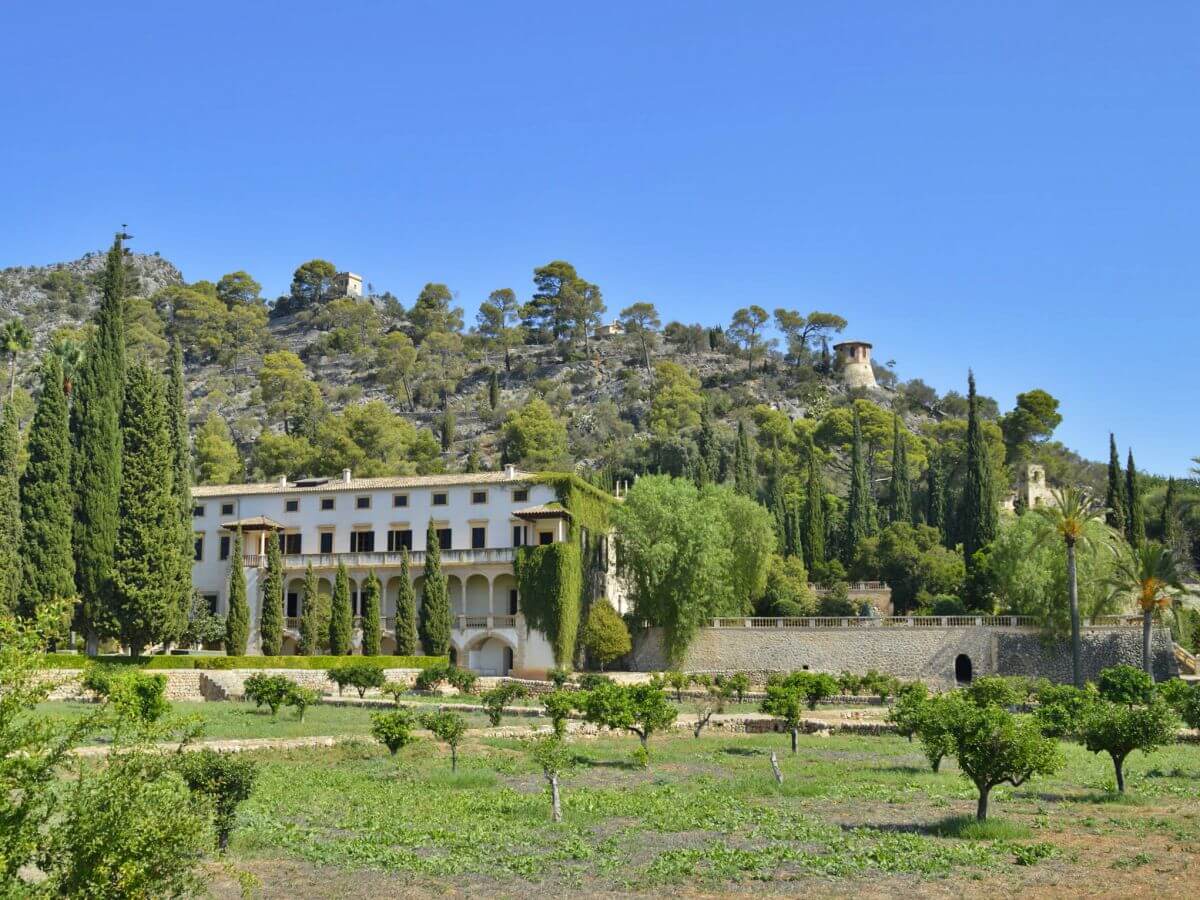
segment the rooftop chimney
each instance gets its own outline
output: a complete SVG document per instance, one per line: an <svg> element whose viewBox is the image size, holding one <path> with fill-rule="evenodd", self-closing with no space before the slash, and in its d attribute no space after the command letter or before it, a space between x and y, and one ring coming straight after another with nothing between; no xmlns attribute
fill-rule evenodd
<svg viewBox="0 0 1200 900"><path fill-rule="evenodd" d="M281 475L279 479L279 485L281 488L286 487L288 483L286 475Z"/></svg>
<svg viewBox="0 0 1200 900"><path fill-rule="evenodd" d="M345 468L342 472L342 480L347 483L351 481L352 476L351 469Z"/></svg>
<svg viewBox="0 0 1200 900"><path fill-rule="evenodd" d="M505 465L504 473L505 471L505 477L509 480L514 480L516 477L516 469L515 465Z"/></svg>

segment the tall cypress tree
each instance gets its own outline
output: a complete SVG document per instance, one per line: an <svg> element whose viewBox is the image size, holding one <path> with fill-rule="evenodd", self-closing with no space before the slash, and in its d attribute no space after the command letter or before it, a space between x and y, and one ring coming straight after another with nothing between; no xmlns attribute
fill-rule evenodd
<svg viewBox="0 0 1200 900"><path fill-rule="evenodd" d="M243 538L240 528L235 534L230 560L230 571L228 591L228 608L226 618L226 627L225 648L228 656L244 656L247 650L249 635L249 613L243 555Z"/></svg>
<svg viewBox="0 0 1200 900"><path fill-rule="evenodd" d="M1106 520L1108 525L1120 533L1126 533L1127 525L1127 518L1126 513L1128 505L1125 490L1125 480L1120 461L1114 434L1110 433L1110 457L1108 467L1108 473L1106 497Z"/></svg>
<svg viewBox="0 0 1200 900"><path fill-rule="evenodd" d="M947 543L948 535L946 516L946 495L944 479L940 461L936 453L930 452L927 473L926 524L937 529L941 535L941 540L943 544Z"/></svg>
<svg viewBox="0 0 1200 900"><path fill-rule="evenodd" d="M401 656L413 656L419 654L414 590L411 582L409 558L407 549L403 549L395 614L395 654Z"/></svg>
<svg viewBox="0 0 1200 900"><path fill-rule="evenodd" d="M912 513L911 483L908 476L907 453L906 442L902 437L898 415L893 415L893 460L890 490L891 500L891 522L912 522Z"/></svg>
<svg viewBox="0 0 1200 900"><path fill-rule="evenodd" d="M698 487L702 487L706 484L719 480L721 465L721 450L712 427L708 403L702 405L700 416L700 426L696 441L698 454L698 463L696 469L696 482Z"/></svg>
<svg viewBox="0 0 1200 900"><path fill-rule="evenodd" d="M122 442L120 416L124 400L125 370L125 342L123 308L124 286L124 254L121 235L117 235L109 252L103 278L102 295L87 353L73 386L71 420L73 451L71 478L74 498L74 569L79 599L77 626L84 633L89 654L96 653L100 638L118 633L112 609L112 573L117 531Z"/></svg>
<svg viewBox="0 0 1200 900"><path fill-rule="evenodd" d="M973 373L969 373L968 388L968 424L966 440L966 477L963 493L963 541L965 562L969 570L973 565L973 555L994 540L998 527L998 515L993 494L990 462L978 410L978 401Z"/></svg>
<svg viewBox="0 0 1200 900"><path fill-rule="evenodd" d="M267 545L267 567L262 580L262 591L259 628L261 653L266 656L279 656L282 649L283 627L283 567L279 536L273 534L268 536Z"/></svg>
<svg viewBox="0 0 1200 900"><path fill-rule="evenodd" d="M362 617L362 655L367 656L376 656L380 654L381 639L380 598L381 588L380 581L372 570L368 576L362 588L362 603L361 607Z"/></svg>
<svg viewBox="0 0 1200 900"><path fill-rule="evenodd" d="M136 657L144 647L175 636L178 628L178 503L173 489L170 437L162 379L142 364L129 368L122 419L123 445L122 479L119 500L119 519L113 567L113 606L122 639Z"/></svg>
<svg viewBox="0 0 1200 900"><path fill-rule="evenodd" d="M1140 484L1132 453L1131 447L1128 452L1126 476L1127 519L1126 534L1128 541L1132 547L1138 548L1146 541L1145 525Z"/></svg>
<svg viewBox="0 0 1200 900"><path fill-rule="evenodd" d="M441 572L440 555L440 546L437 533L431 520L427 529L423 595L420 622L421 639L427 656L445 656L449 653L451 633L451 614L446 576Z"/></svg>
<svg viewBox="0 0 1200 900"><path fill-rule="evenodd" d="M16 412L12 403L6 403L0 418L0 614L16 612L18 595L22 579L20 481L19 459L20 439Z"/></svg>
<svg viewBox="0 0 1200 900"><path fill-rule="evenodd" d="M808 443L808 472L801 538L806 568L812 574L826 563L825 539L824 491L816 458L815 448L809 438Z"/></svg>
<svg viewBox="0 0 1200 900"><path fill-rule="evenodd" d="M1171 549L1177 548L1180 543L1181 534L1180 523L1176 513L1177 506L1176 485L1173 477L1169 477L1160 518L1159 527L1160 539L1165 546Z"/></svg>
<svg viewBox="0 0 1200 900"><path fill-rule="evenodd" d="M28 463L20 481L21 556L23 564L23 578L18 609L23 615L33 616L39 608L74 596L75 591L71 537L71 453L67 405L60 362L54 354L46 354L42 364L41 393L28 436Z"/></svg>
<svg viewBox="0 0 1200 900"><path fill-rule="evenodd" d="M193 590L192 573L194 554L194 539L192 527L191 464L182 353L178 340L173 343L166 395L171 459L172 482L175 501L174 525L177 533L176 546L175 627L171 635L176 638L185 626Z"/></svg>
<svg viewBox="0 0 1200 900"><path fill-rule="evenodd" d="M854 558L861 542L871 534L871 498L866 459L864 452L860 414L856 405L853 414L853 434L851 452L851 462L850 485L845 526L846 530L843 550L845 557L844 561L848 566Z"/></svg>
<svg viewBox="0 0 1200 900"><path fill-rule="evenodd" d="M748 497L755 498L757 494L757 480L755 472L755 459L750 437L744 422L739 422L734 459L734 488L736 492Z"/></svg>
<svg viewBox="0 0 1200 900"><path fill-rule="evenodd" d="M344 563L339 563L335 580L329 624L329 654L334 655L349 655L352 651L352 640L353 622L348 575Z"/></svg>
<svg viewBox="0 0 1200 900"><path fill-rule="evenodd" d="M318 583L311 562L306 567L301 598L300 637L300 653L307 655L319 655L324 641L328 633L328 624L324 599L319 592Z"/></svg>

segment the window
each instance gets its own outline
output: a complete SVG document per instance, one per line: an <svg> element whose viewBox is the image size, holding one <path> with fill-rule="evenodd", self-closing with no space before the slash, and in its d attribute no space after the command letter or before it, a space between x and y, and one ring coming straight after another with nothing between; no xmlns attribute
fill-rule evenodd
<svg viewBox="0 0 1200 900"><path fill-rule="evenodd" d="M393 507L398 508L405 508L409 506L408 501L409 499L407 494L395 494L393 497Z"/></svg>
<svg viewBox="0 0 1200 900"><path fill-rule="evenodd" d="M509 615L516 615L518 612L518 590L514 588L509 590L508 598L509 602Z"/></svg>
<svg viewBox="0 0 1200 900"><path fill-rule="evenodd" d="M358 496L355 501L356 509L371 509L371 496Z"/></svg>
<svg viewBox="0 0 1200 900"><path fill-rule="evenodd" d="M539 544L546 545L553 543L553 532L539 532Z"/></svg>
<svg viewBox="0 0 1200 900"><path fill-rule="evenodd" d="M524 526L520 525L514 525L512 528L512 545L515 547L520 547L524 545Z"/></svg>
<svg viewBox="0 0 1200 900"><path fill-rule="evenodd" d="M323 497L321 500L321 511L333 510L335 507L335 498L331 497Z"/></svg>
<svg viewBox="0 0 1200 900"><path fill-rule="evenodd" d="M436 530L440 549L445 550L451 549L452 541L452 529L448 528L440 528Z"/></svg>
<svg viewBox="0 0 1200 900"><path fill-rule="evenodd" d="M202 595L205 602L206 602L209 613L214 615L217 613L218 603L218 595L214 593L210 593Z"/></svg>
<svg viewBox="0 0 1200 900"><path fill-rule="evenodd" d="M280 535L280 544L282 552L286 555L297 555L301 554L301 535L298 531L293 533L285 533Z"/></svg>
<svg viewBox="0 0 1200 900"><path fill-rule="evenodd" d="M448 495L444 492L437 492L432 495L432 506L444 506L448 504Z"/></svg>
<svg viewBox="0 0 1200 900"><path fill-rule="evenodd" d="M297 512L299 509L299 500L297 499L286 500L285 508L286 512Z"/></svg>
<svg viewBox="0 0 1200 900"><path fill-rule="evenodd" d="M486 545L486 526L473 526L471 530L471 545L473 549L483 549Z"/></svg>
<svg viewBox="0 0 1200 900"><path fill-rule="evenodd" d="M203 517L205 514L205 509L204 505L194 505L192 512L193 517Z"/></svg>
<svg viewBox="0 0 1200 900"><path fill-rule="evenodd" d="M234 503L221 503L221 515L225 516L234 514Z"/></svg>
<svg viewBox="0 0 1200 900"><path fill-rule="evenodd" d="M203 533L198 533L194 535L194 561L199 562L203 560L203 541L204 537Z"/></svg>
<svg viewBox="0 0 1200 900"><path fill-rule="evenodd" d="M471 500L472 504L486 504L487 500L487 490L480 490L478 491L473 491L471 495Z"/></svg>
<svg viewBox="0 0 1200 900"><path fill-rule="evenodd" d="M361 616L360 599L360 591L356 588L352 588L351 593L351 606L352 616L357 617Z"/></svg>
<svg viewBox="0 0 1200 900"><path fill-rule="evenodd" d="M289 591L286 595L286 616L294 618L299 616L299 595L295 592Z"/></svg>
<svg viewBox="0 0 1200 900"><path fill-rule="evenodd" d="M374 552L374 532L370 530L357 530L350 533L350 552Z"/></svg>
<svg viewBox="0 0 1200 900"><path fill-rule="evenodd" d="M388 531L388 537L387 546L388 552L400 552L402 549L411 551L413 546L413 534L411 529L393 529Z"/></svg>
<svg viewBox="0 0 1200 900"><path fill-rule="evenodd" d="M219 543L219 558L223 561L229 558L231 546L231 536L227 535L221 535Z"/></svg>
<svg viewBox="0 0 1200 900"><path fill-rule="evenodd" d="M331 554L333 551L333 541L334 535L333 531L322 531L319 537L319 552L322 554Z"/></svg>
<svg viewBox="0 0 1200 900"><path fill-rule="evenodd" d="M514 490L513 497L514 501L519 502L527 502L529 497L529 492L527 488Z"/></svg>

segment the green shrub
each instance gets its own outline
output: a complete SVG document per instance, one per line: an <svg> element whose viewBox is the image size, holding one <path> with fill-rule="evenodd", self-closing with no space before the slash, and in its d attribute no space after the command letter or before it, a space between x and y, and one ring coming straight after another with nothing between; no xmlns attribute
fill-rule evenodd
<svg viewBox="0 0 1200 900"><path fill-rule="evenodd" d="M276 674L256 673L246 678L244 685L244 696L246 700L254 703L257 709L265 705L269 708L272 718L276 717L280 708L285 704L293 687L292 680L283 675Z"/></svg>
<svg viewBox="0 0 1200 900"><path fill-rule="evenodd" d="M596 662L601 670L610 663L629 653L632 649L630 633L624 621L606 599L599 599L591 604L583 634L583 645L590 659Z"/></svg>
<svg viewBox="0 0 1200 900"><path fill-rule="evenodd" d="M862 679L860 689L879 697L884 702L898 690L900 683L895 677L884 675L871 668Z"/></svg>
<svg viewBox="0 0 1200 900"><path fill-rule="evenodd" d="M297 719L303 723L307 707L320 702L321 694L316 689L303 687L293 682L290 686L285 701L286 705L297 709Z"/></svg>
<svg viewBox="0 0 1200 900"><path fill-rule="evenodd" d="M399 706L403 696L409 692L410 688L408 684L403 682L387 681L380 687L381 693L392 698L395 704Z"/></svg>
<svg viewBox="0 0 1200 900"><path fill-rule="evenodd" d="M440 740L447 744L451 752L452 772L456 772L457 762L457 749L466 731L466 721L458 714L446 711L425 714L421 719L421 724L430 731Z"/></svg>
<svg viewBox="0 0 1200 900"><path fill-rule="evenodd" d="M570 679L570 674L566 669L555 667L547 670L547 679L554 684L556 688L562 689Z"/></svg>
<svg viewBox="0 0 1200 900"><path fill-rule="evenodd" d="M1125 793L1123 765L1126 758L1132 751L1139 750L1148 753L1173 741L1178 723L1175 712L1163 701L1154 698L1148 705L1135 706L1104 700L1091 704L1083 715L1079 731L1085 747L1093 753L1107 752L1114 765L1118 793Z"/></svg>
<svg viewBox="0 0 1200 900"><path fill-rule="evenodd" d="M370 658L355 658L329 670L327 678L337 684L340 697L344 686L350 686L356 689L360 698L364 697L368 689L381 687L385 681L384 667Z"/></svg>
<svg viewBox="0 0 1200 900"><path fill-rule="evenodd" d="M616 683L609 676L597 673L583 673L578 679L579 690L588 691L592 690L601 685L608 685Z"/></svg>
<svg viewBox="0 0 1200 900"><path fill-rule="evenodd" d="M446 683L467 694L473 691L478 676L468 669L459 668L451 663L426 668L417 675L415 686L418 690L431 690L439 684Z"/></svg>
<svg viewBox="0 0 1200 900"><path fill-rule="evenodd" d="M93 663L86 668L80 682L82 687L90 692L98 699L103 699L108 697L115 679L129 670L128 668L109 663Z"/></svg>
<svg viewBox="0 0 1200 900"><path fill-rule="evenodd" d="M791 673L782 679L778 679L773 683L787 687L793 687L800 692L810 710L814 710L819 701L836 695L840 689L838 681L831 675L802 670Z"/></svg>
<svg viewBox="0 0 1200 900"><path fill-rule="evenodd" d="M1154 693L1154 682L1152 676L1141 669L1126 665L1119 665L1101 670L1097 683L1101 698L1110 702L1127 705L1147 704L1152 700Z"/></svg>
<svg viewBox="0 0 1200 900"><path fill-rule="evenodd" d="M400 749L416 741L413 731L416 723L411 712L406 709L398 709L391 712L376 713L371 716L371 734L388 749L391 755L396 755Z"/></svg>
<svg viewBox="0 0 1200 900"><path fill-rule="evenodd" d="M1010 682L1003 677L991 675L978 678L964 691L964 695L977 706L984 707L991 705L1006 709L1018 703L1018 692Z"/></svg>
<svg viewBox="0 0 1200 900"><path fill-rule="evenodd" d="M965 703L961 696L956 692L928 698L917 710L913 723L915 727L914 732L919 739L933 772L938 773L943 758L954 753L952 729L955 720Z"/></svg>
<svg viewBox="0 0 1200 900"><path fill-rule="evenodd" d="M237 807L251 795L257 776L257 764L243 753L220 753L208 748L181 754L178 759L177 768L191 792L207 798L215 811L213 818L219 852L224 852L235 824Z"/></svg>
<svg viewBox="0 0 1200 900"><path fill-rule="evenodd" d="M147 725L157 721L170 710L170 704L165 695L166 677L162 675L154 675L135 670L131 670L119 674L110 681L108 697L109 702L123 720L143 725Z"/></svg>
<svg viewBox="0 0 1200 900"><path fill-rule="evenodd" d="M1196 686L1179 678L1172 678L1156 684L1155 690L1157 696L1174 709L1182 716L1184 709L1188 705L1190 696L1196 691Z"/></svg>
<svg viewBox="0 0 1200 900"><path fill-rule="evenodd" d="M145 661L145 667L151 669L216 669L293 669L320 670L338 666L346 662L345 656L192 656L161 655L152 657ZM385 668L424 669L434 666L448 664L445 656L363 656L354 658L361 661L371 661Z"/></svg>
<svg viewBox="0 0 1200 900"><path fill-rule="evenodd" d="M1084 690L1070 685L1048 684L1039 688L1036 697L1038 705L1034 711L1034 717L1044 735L1055 738L1069 738L1077 736L1085 713L1098 698L1094 685L1089 684Z"/></svg>
<svg viewBox="0 0 1200 900"><path fill-rule="evenodd" d="M968 610L960 598L950 595L937 595L932 599L930 614L934 616L963 616L968 614Z"/></svg>
<svg viewBox="0 0 1200 900"><path fill-rule="evenodd" d="M897 726L898 731L911 741L918 728L922 716L929 701L929 691L923 682L913 682L902 687L898 692L896 702L888 712L887 721Z"/></svg>
<svg viewBox="0 0 1200 900"><path fill-rule="evenodd" d="M839 687L842 692L847 695L858 695L862 687L863 678L848 671L843 671L838 677Z"/></svg>
<svg viewBox="0 0 1200 900"><path fill-rule="evenodd" d="M541 696L541 701L546 713L551 719L555 734L560 738L566 734L566 723L570 716L577 708L583 696L581 693L562 690L558 690Z"/></svg>
<svg viewBox="0 0 1200 900"><path fill-rule="evenodd" d="M481 695L481 700L492 727L500 726L505 706L510 704L513 700L526 696L528 692L522 685L511 682L505 682Z"/></svg>
<svg viewBox="0 0 1200 900"><path fill-rule="evenodd" d="M749 691L750 685L749 676L745 673L738 672L725 678L724 683L728 685L737 699L738 703L743 703L745 694Z"/></svg>
<svg viewBox="0 0 1200 900"><path fill-rule="evenodd" d="M639 737L641 752L640 757L644 762L648 762L648 740L652 735L669 727L677 716L677 711L660 689L651 684L628 685L602 684L586 694L583 703L583 710L587 721L610 728L627 730Z"/></svg>

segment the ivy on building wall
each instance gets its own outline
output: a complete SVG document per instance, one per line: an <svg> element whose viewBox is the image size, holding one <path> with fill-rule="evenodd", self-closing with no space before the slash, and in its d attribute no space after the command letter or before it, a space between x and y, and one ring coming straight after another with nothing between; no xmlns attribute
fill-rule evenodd
<svg viewBox="0 0 1200 900"><path fill-rule="evenodd" d="M515 564L520 606L528 628L543 631L552 646L556 665L569 666L573 657L581 614L582 572L580 546L573 541L525 547L518 551Z"/></svg>

